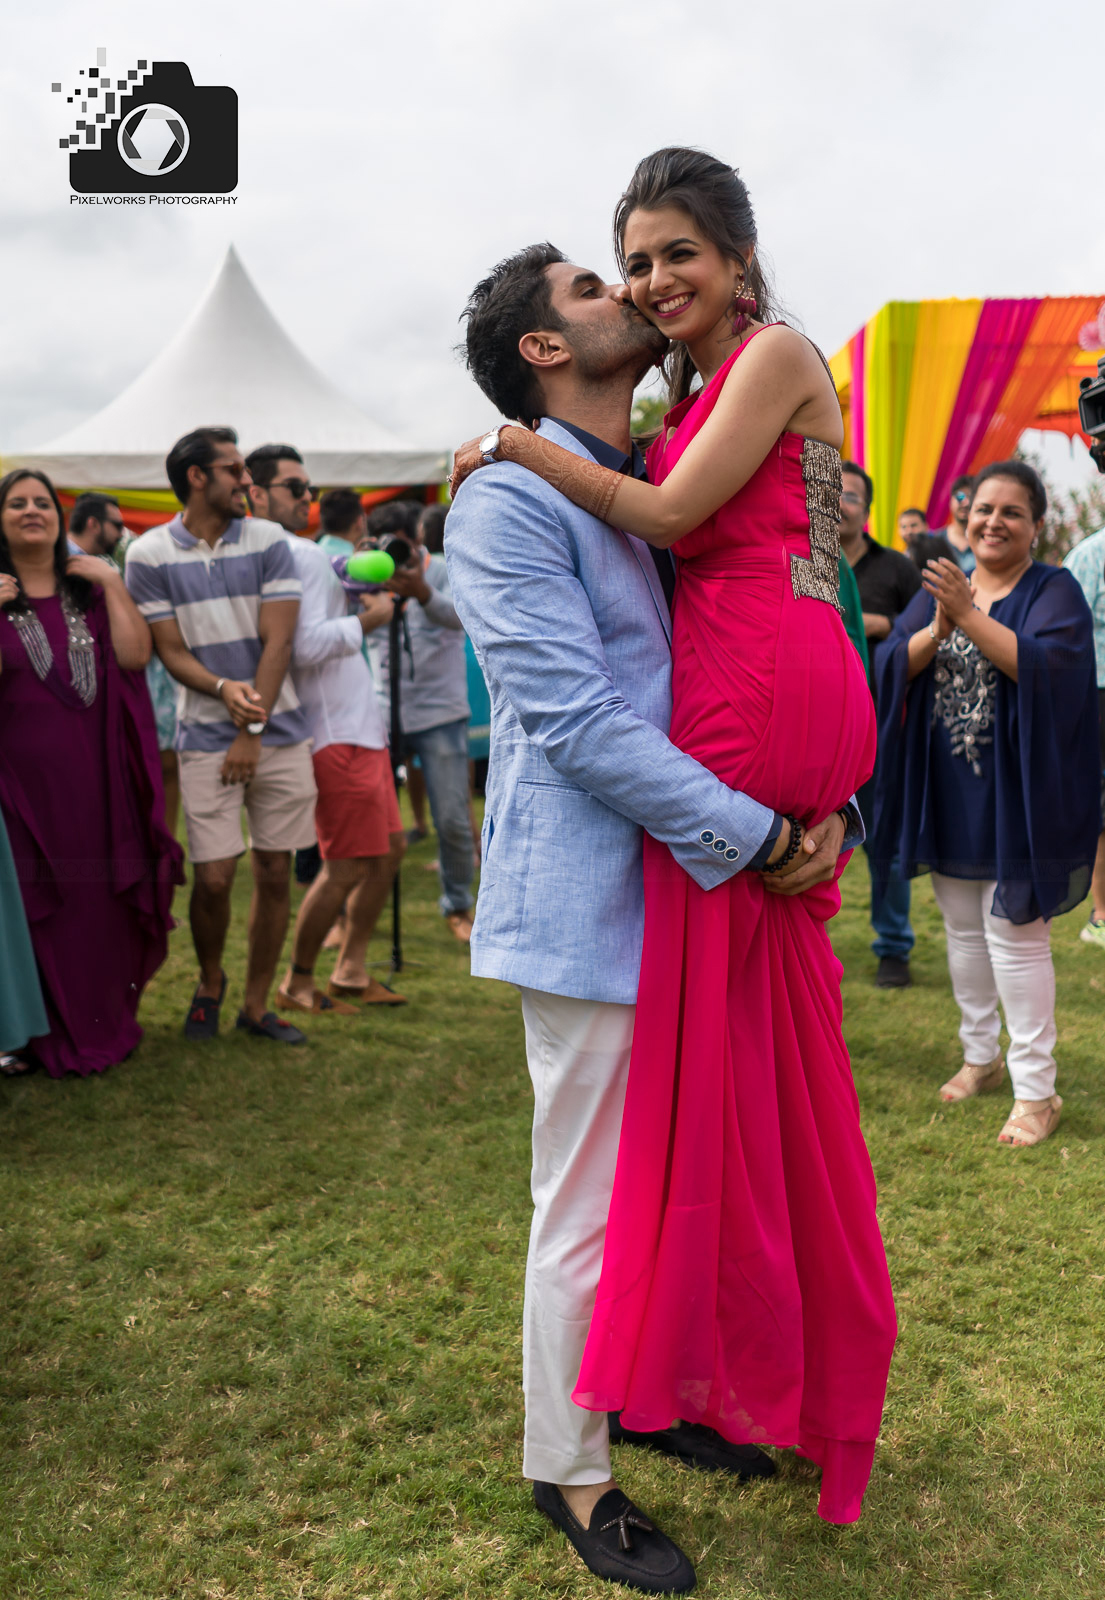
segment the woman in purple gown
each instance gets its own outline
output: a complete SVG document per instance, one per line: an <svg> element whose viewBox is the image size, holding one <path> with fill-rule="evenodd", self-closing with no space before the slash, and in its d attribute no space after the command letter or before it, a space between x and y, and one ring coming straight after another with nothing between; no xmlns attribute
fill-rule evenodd
<svg viewBox="0 0 1105 1600"><path fill-rule="evenodd" d="M180 850L163 827L164 801L154 722L143 672L151 651L149 632L113 563L92 556L68 554L60 502L46 475L17 469L0 480L0 806L7 827L45 1000L49 1031L29 1042L29 1064L41 1063L52 1076L98 1071L127 1057L143 1035L135 1016L143 987L166 957L173 884L182 880Z"/></svg>

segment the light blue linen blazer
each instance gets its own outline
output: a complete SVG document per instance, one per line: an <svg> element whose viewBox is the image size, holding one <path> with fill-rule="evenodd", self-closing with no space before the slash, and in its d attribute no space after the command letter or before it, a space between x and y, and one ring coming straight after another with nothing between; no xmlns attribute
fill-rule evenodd
<svg viewBox="0 0 1105 1600"><path fill-rule="evenodd" d="M752 858L768 833L774 812L730 788L667 740L671 708L671 619L650 550L640 540L599 523L525 468L498 462L476 472L462 485L446 525L445 551L454 603L479 659L491 697L491 751L482 842L481 884L471 945L473 974L567 996L616 1003L636 1001L643 934L642 830L669 845L676 860L705 890L718 886ZM567 430L546 419L539 433L588 460L589 454Z"/></svg>

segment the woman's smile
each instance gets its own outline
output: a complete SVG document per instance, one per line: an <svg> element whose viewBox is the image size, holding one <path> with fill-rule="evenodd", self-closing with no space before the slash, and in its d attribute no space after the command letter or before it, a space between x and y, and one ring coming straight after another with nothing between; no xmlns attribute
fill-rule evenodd
<svg viewBox="0 0 1105 1600"><path fill-rule="evenodd" d="M652 302L651 308L656 316L666 320L678 317L692 304L696 297L693 292L681 292Z"/></svg>

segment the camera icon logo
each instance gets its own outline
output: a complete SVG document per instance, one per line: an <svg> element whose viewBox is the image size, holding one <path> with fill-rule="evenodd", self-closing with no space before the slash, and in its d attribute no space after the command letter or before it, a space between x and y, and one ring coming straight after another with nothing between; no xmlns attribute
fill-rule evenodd
<svg viewBox="0 0 1105 1600"><path fill-rule="evenodd" d="M121 121L118 132L118 149L123 161L134 171L147 176L163 176L175 170L186 158L190 144L190 133L182 116L172 108L155 103L138 106Z"/></svg>
<svg viewBox="0 0 1105 1600"><path fill-rule="evenodd" d="M58 141L69 154L70 187L78 193L93 195L128 194L154 196L227 194L236 189L238 178L238 95L232 87L196 85L188 65L180 61L139 61L137 67L115 77L106 66L106 51L99 50L96 66L83 69L67 100L76 114L75 130ZM63 84L55 81L51 89L60 95Z"/></svg>

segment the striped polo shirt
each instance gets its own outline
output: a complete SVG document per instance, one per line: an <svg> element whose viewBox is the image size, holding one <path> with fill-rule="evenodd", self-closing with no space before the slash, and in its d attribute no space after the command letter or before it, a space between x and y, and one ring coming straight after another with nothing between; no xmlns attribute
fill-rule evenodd
<svg viewBox="0 0 1105 1600"><path fill-rule="evenodd" d="M170 523L150 529L127 547L125 573L127 588L149 624L175 618L188 650L217 677L253 683L263 647L257 631L262 602L301 599L301 586L283 528L272 522L254 518L234 519L213 548L188 532L179 513ZM184 751L213 751L228 748L238 733L221 699L181 686L178 690L176 749ZM262 744L276 746L299 743L309 738L309 725L288 672L262 735Z"/></svg>

